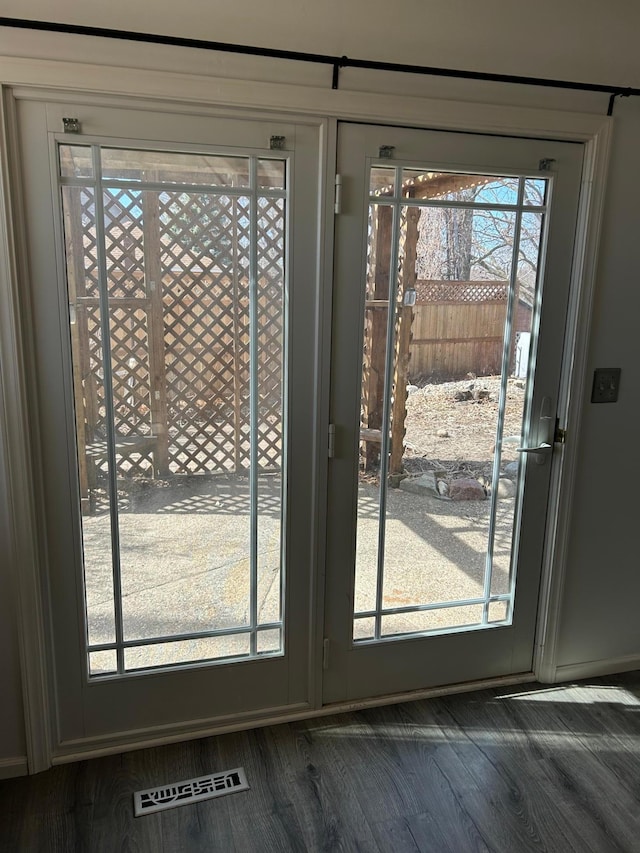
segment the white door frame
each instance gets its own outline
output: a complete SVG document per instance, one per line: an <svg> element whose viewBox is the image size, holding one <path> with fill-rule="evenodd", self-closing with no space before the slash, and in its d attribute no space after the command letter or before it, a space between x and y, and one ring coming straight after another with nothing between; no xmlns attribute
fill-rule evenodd
<svg viewBox="0 0 640 853"><path fill-rule="evenodd" d="M22 677L29 772L38 772L61 760L72 760L89 754L79 743L77 753L57 757L53 734L52 686L47 666L46 555L41 544L38 469L33 453L38 444L27 394L32 385L32 341L28 340L29 306L22 301L20 283L27 278L25 227L16 165L19 152L13 104L15 98L35 98L56 101L86 101L87 93L113 106L131 106L131 98L139 99L135 106L207 114L238 114L238 108L252 109L251 115L287 114L285 118L323 126L322 236L321 378L318 390L320 423L328 422L329 330L332 255L333 179L337 118L448 130L457 130L574 140L585 143L586 160L573 270L572 293L559 408L560 425L567 430L568 442L554 461L549 519L534 675L543 682L556 680L555 656L577 453L579 421L585 386L587 348L612 120L598 115L322 89L309 87L214 78L204 76L11 57L0 61L0 80L4 86L0 133L0 247L5 259L0 266L0 413L0 426L6 437L11 549ZM314 710L204 728L186 724L184 731L92 747L92 755L222 731L343 709L320 707L316 698ZM326 482L325 436L319 435L316 443L317 479L314 485L317 506L315 549L317 570L315 612L322 613L324 576L322 571L324 511L321 500ZM322 666L319 653L310 660L311 683L321 682ZM317 650L321 649L322 623L316 618Z"/></svg>

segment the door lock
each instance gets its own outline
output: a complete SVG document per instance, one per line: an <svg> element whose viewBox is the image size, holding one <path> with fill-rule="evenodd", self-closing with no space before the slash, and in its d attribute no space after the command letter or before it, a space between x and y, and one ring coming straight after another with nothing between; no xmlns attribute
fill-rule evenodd
<svg viewBox="0 0 640 853"><path fill-rule="evenodd" d="M553 441L555 440L556 426L555 420L552 416L552 402L550 397L544 397L542 400L538 422L538 444L533 446L525 447L518 447L516 452L532 455L537 465L544 465L548 456L553 452Z"/></svg>

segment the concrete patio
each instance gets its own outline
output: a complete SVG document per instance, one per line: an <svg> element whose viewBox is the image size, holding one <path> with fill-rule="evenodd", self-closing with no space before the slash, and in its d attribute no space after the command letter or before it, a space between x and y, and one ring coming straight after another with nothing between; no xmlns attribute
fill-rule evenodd
<svg viewBox="0 0 640 853"><path fill-rule="evenodd" d="M249 485L246 477L222 476L211 478L193 476L166 481L139 481L119 498L123 622L126 641L249 625ZM490 500L457 502L390 489L388 494L383 605L390 608L476 598L483 596ZM114 642L110 523L107 511L83 517L87 578L87 602L90 644ZM280 481L273 475L259 479L257 612L259 624L279 621L280 573ZM378 525L378 487L368 482L360 485L356 564L355 605L358 612L375 608ZM126 668L139 668L164 663L248 654L248 633L127 649ZM382 633L434 630L480 621L483 608L475 606L385 616ZM507 593L514 499L499 500L491 593ZM92 665L97 673L113 666L113 652L93 652ZM261 651L278 648L278 631L268 631L259 636ZM369 636L371 619L357 621L356 638ZM493 604L490 619L504 619L504 605Z"/></svg>

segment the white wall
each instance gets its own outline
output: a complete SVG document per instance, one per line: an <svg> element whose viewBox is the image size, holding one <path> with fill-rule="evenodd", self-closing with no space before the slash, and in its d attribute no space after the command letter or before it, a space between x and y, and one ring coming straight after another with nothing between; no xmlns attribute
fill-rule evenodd
<svg viewBox="0 0 640 853"><path fill-rule="evenodd" d="M640 519L640 457L638 449L640 418L640 221L638 210L640 187L638 152L640 145L640 98L618 102L615 128L590 345L590 367L622 367L620 398L616 404L584 404L579 460L580 466L576 486L558 655L559 666L635 655L640 662L640 548L638 538Z"/></svg>
<svg viewBox="0 0 640 853"><path fill-rule="evenodd" d="M640 68L637 62L637 38L640 9L633 0L538 0L534 3L522 0L385 0L240 0L204 4L199 0L156 0L136 3L129 0L83 0L2 0L2 16L163 33L205 39L380 60L538 76L604 81L617 85L640 86Z"/></svg>
<svg viewBox="0 0 640 853"><path fill-rule="evenodd" d="M35 0L4 0L2 15L154 31L221 40L396 61L640 86L636 38L640 23L640 5L618 0L603 4L595 0L541 0L533 6L512 0L486 0L482 16L469 14L477 5L463 0L326 0L282 0L265 3L240 1L208 10L198 0L159 0L144 4L113 0L109 3ZM636 281L640 264L637 206L640 190L637 152L640 148L640 98L617 102L614 142L589 355L590 366L620 366L623 372L620 400L616 405L584 405L580 443L580 469L571 524L567 577L563 600L557 662L565 666L612 659L640 659L640 621L636 612L640 594L640 563L636 531L640 477L637 444L640 398L637 370L640 359L640 287ZM145 68L154 68L329 86L329 68L295 65L200 52L0 29L0 56L35 56ZM607 96L346 70L340 79L346 88L605 113ZM8 587L7 560L0 561L0 759L25 752L11 591ZM0 503L0 534L4 535L5 514ZM0 502L3 496L3 477L0 469Z"/></svg>

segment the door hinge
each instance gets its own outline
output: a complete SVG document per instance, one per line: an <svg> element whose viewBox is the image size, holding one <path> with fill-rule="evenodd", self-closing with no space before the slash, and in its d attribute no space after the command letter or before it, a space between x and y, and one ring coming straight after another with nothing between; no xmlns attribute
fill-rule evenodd
<svg viewBox="0 0 640 853"><path fill-rule="evenodd" d="M81 124L79 119L75 117L63 117L62 121L63 123L63 132L66 133L81 134Z"/></svg>
<svg viewBox="0 0 640 853"><path fill-rule="evenodd" d="M340 174L336 174L335 179L335 189L334 212L336 215L341 213L342 197L342 177Z"/></svg>
<svg viewBox="0 0 640 853"><path fill-rule="evenodd" d="M323 662L322 667L324 671L328 670L329 666L329 658L330 640L325 638L323 641Z"/></svg>
<svg viewBox="0 0 640 853"><path fill-rule="evenodd" d="M327 446L328 458L335 458L335 439L336 429L335 424L331 423L328 426L328 444Z"/></svg>

